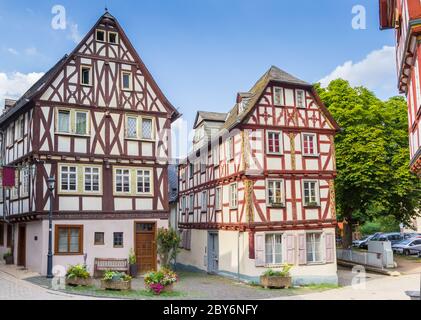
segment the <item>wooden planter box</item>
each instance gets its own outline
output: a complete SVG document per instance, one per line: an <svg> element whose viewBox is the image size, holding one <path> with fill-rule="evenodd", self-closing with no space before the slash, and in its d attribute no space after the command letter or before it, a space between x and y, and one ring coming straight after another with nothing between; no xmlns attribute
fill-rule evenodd
<svg viewBox="0 0 421 320"><path fill-rule="evenodd" d="M292 278L290 277L270 276L272 277L266 276L262 276L261 275L260 280L261 285L265 288L284 288L289 289L292 285Z"/></svg>
<svg viewBox="0 0 421 320"><path fill-rule="evenodd" d="M107 290L120 290L118 291L127 290L131 290L131 281L117 281L109 280L111 281L101 280L101 288Z"/></svg>
<svg viewBox="0 0 421 320"><path fill-rule="evenodd" d="M91 286L92 284L92 279L90 278L84 279L80 278L76 278L68 279L66 277L66 285L73 286Z"/></svg>
<svg viewBox="0 0 421 320"><path fill-rule="evenodd" d="M173 292L174 288L174 283L170 285L164 287L160 293L161 294L165 292ZM159 295L159 294L154 292L150 287L149 287L150 286L145 284L145 288L148 290L151 290L155 295Z"/></svg>
<svg viewBox="0 0 421 320"><path fill-rule="evenodd" d="M5 264L8 265L13 265L14 263L14 257L12 256L6 256L5 258L4 256Z"/></svg>

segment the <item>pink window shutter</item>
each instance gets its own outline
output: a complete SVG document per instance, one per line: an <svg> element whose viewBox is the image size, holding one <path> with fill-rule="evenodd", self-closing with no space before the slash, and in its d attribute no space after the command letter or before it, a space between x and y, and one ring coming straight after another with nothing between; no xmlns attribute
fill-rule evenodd
<svg viewBox="0 0 421 320"><path fill-rule="evenodd" d="M302 265L303 265L307 264L306 247L306 235L304 234L299 234L299 241L298 239L299 245L299 264Z"/></svg>
<svg viewBox="0 0 421 320"><path fill-rule="evenodd" d="M255 266L258 267L264 267L265 265L265 234L263 233L256 233L255 236Z"/></svg>
<svg viewBox="0 0 421 320"><path fill-rule="evenodd" d="M286 262L289 264L295 264L295 236L293 235L287 235L287 257Z"/></svg>
<svg viewBox="0 0 421 320"><path fill-rule="evenodd" d="M9 167L3 167L3 187L14 187L15 185L15 168Z"/></svg>
<svg viewBox="0 0 421 320"><path fill-rule="evenodd" d="M333 263L334 261L334 235L332 234L327 234L326 237L326 263Z"/></svg>

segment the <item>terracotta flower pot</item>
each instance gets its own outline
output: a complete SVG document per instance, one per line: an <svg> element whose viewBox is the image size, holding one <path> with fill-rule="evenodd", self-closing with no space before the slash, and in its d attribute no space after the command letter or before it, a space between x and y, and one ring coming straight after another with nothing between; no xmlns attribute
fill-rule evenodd
<svg viewBox="0 0 421 320"><path fill-rule="evenodd" d="M90 278L85 279L81 278L75 278L67 279L66 277L66 285L73 286L91 286L92 284L92 279Z"/></svg>
<svg viewBox="0 0 421 320"><path fill-rule="evenodd" d="M125 281L119 280L121 281L105 280L101 280L101 288L107 290L121 290L119 291L126 290L131 290L131 280L129 281Z"/></svg>
<svg viewBox="0 0 421 320"><path fill-rule="evenodd" d="M292 285L292 279L291 277L271 276L262 276L261 275L260 280L261 285L265 288L290 288Z"/></svg>

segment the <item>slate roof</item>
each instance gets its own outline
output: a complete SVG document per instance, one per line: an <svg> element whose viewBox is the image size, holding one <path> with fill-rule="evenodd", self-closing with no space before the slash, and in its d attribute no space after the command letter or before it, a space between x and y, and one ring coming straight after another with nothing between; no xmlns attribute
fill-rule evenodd
<svg viewBox="0 0 421 320"><path fill-rule="evenodd" d="M307 87L312 87L312 85L302 80L297 78L273 65L256 83L248 92L250 100L248 101L244 111L238 114L238 104L235 105L231 110L223 127L225 129L229 130L244 119L248 113L254 106L258 101L263 92L267 86L271 81L302 86ZM246 92L241 95L245 96Z"/></svg>
<svg viewBox="0 0 421 320"><path fill-rule="evenodd" d="M174 164L172 164L168 166L168 191L169 203L173 203L177 201L178 199L178 165Z"/></svg>
<svg viewBox="0 0 421 320"><path fill-rule="evenodd" d="M227 113L210 112L202 111L198 111L196 117L194 124L194 128L195 128L203 121L210 121L221 122L225 122L225 121L227 117Z"/></svg>
<svg viewBox="0 0 421 320"><path fill-rule="evenodd" d="M50 81L52 77L56 74L56 71L60 69L64 64L67 59L68 55L66 55L62 58L46 73L27 91L23 94L21 98L19 98L14 106L6 112L0 116L0 124L8 119L17 112L21 109L43 88L46 83Z"/></svg>

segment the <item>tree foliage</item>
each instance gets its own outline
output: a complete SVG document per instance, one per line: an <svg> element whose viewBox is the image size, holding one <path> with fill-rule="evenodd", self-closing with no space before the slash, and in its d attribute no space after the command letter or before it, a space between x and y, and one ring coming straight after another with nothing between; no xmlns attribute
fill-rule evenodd
<svg viewBox="0 0 421 320"><path fill-rule="evenodd" d="M322 100L342 129L335 139L338 175L336 181L336 191L338 210L338 218L353 224L373 220L379 217L391 215L399 221L409 224L410 220L416 215L416 208L420 208L420 180L409 171L409 157L407 107L405 99L401 97L393 97L386 101L381 101L370 91L363 87L352 88L346 80L338 79L331 82L327 88L322 88L317 83L316 88Z"/></svg>

